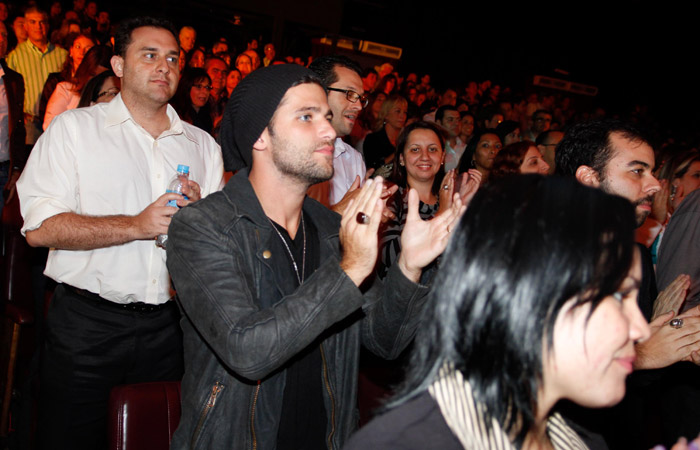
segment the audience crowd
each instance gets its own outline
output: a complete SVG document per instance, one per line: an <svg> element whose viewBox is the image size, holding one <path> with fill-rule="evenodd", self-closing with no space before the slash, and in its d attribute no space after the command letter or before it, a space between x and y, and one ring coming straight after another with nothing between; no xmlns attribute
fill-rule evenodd
<svg viewBox="0 0 700 450"><path fill-rule="evenodd" d="M273 43L251 38L240 47L223 37L203 43L191 23L173 31L165 21L130 22L125 34L97 1L74 0L71 10L54 0L47 12L35 4L0 3L0 208L19 193L28 243L51 248L47 275L59 282L57 297L129 304L175 317L168 273L178 294L184 337L170 327L168 333L184 341L184 359L142 378L109 376L107 362L86 377L110 378L95 389L101 399L114 384L155 379L183 379L183 417L172 448L214 448L227 442L262 448L341 448L353 433L355 403L377 405L396 392L378 422L402 423L424 408L442 433L455 433L441 448L469 448L471 430L453 422L460 413L445 409L453 394L434 390L469 387L459 398L477 419L492 421L505 430L494 435L513 444L492 443L489 431L477 436L478 448L534 448L551 443L534 429L548 427L553 448L649 448L658 443L681 448L700 432L700 192L700 159L697 147L662 132L641 109L615 116L566 92L531 87L522 93L487 79L432 86L435 73L402 71L397 60L364 68L348 56L326 55L314 58L280 54ZM184 132L178 152L193 142L207 149L193 165L185 201L159 191L149 202L131 190L123 209L91 208L95 192L79 192L99 180L99 172L86 176L80 154L108 141L93 164L131 158L122 168L138 172L136 155L103 156L120 148L107 129L130 117L139 128L126 130L125 138L154 149L163 137ZM575 311L587 311L588 333L603 332L604 314L617 314L625 336L613 358L627 369L611 392L594 386L574 395L574 382L549 364L549 352L562 351L561 321L580 319ZM186 208L173 219L167 253L147 247L121 255L115 248L167 233L173 211L158 210L163 219L150 234L92 241L49 238L51 213L138 215L171 206L166 199ZM83 448L103 448L106 414L100 414L104 401L76 416L80 426L58 404L68 402L62 379L78 375L63 370L48 350L42 357L38 442L45 448L76 448L60 427L91 439ZM473 352L498 364L500 350L476 331L477 324L499 319L514 330L533 331L508 316L505 289L533 289L529 276L538 277L542 292L512 291L513 297L537 309L538 334L520 336L501 329L498 339L520 339L537 348L534 356L506 344L510 376L498 380L506 398L494 400L485 387L493 370L471 370ZM313 124L318 141L311 157L328 154L334 170L302 177L306 147L292 141L285 114L303 96L315 102L299 120ZM125 257L147 260L131 267L153 275L153 286L124 293L112 292L96 264L112 264ZM254 247L250 227L262 227L273 254L289 255L294 270L279 276L264 273L272 254ZM78 197L73 210L59 194L43 203L38 174L61 186L62 171L79 171L68 195ZM373 424L351 442L354 448L372 445L428 448L430 433L413 442L389 441ZM461 270L500 306L475 310L483 295L472 285L474 304L455 296ZM586 246L584 276L555 265L576 260L570 246ZM212 411L219 395L245 404L242 412L220 406L210 419L198 414L202 404ZM468 250L450 249L444 266L441 253L454 229ZM220 300L230 290L259 296L232 306ZM71 126L95 126L108 125L82 142ZM224 281L215 278L220 263L233 258L229 271L243 271ZM353 299L342 308L328 307L327 292ZM551 259L535 260L536 246L551 246ZM440 302L432 305L427 289L436 277ZM546 235L518 248L517 240L527 240L531 227ZM232 429L215 437L206 419ZM585 236L551 231L557 227L580 227ZM398 362L374 363L359 342L375 354ZM78 262L64 250L96 252ZM479 269L506 266L489 281ZM424 330L418 325L424 303L431 316ZM555 401L538 410L545 386ZM249 422L252 442L233 430ZM542 293L551 292L558 302L550 310ZM549 181L571 179L596 190ZM153 81L164 88L160 97L148 93ZM80 270L98 278L97 284L75 276ZM459 338L474 340L474 348L461 349ZM512 374L518 364L527 364L520 380ZM137 60L130 45L144 41ZM469 251L502 254L479 259ZM562 355L556 355L556 364L576 364ZM477 231L488 245L466 238ZM183 353L182 345L165 346L168 352ZM607 342L584 339L585 343L606 348ZM324 377L309 383L308 374L323 372ZM455 350L435 349L432 338ZM280 151L284 144L298 153L293 157ZM263 154L272 147L279 151L269 161ZM454 322L461 313L473 328ZM442 409L437 417L427 391ZM613 202L598 191L627 199ZM621 312L612 310L612 298L618 298ZM150 76L138 73L161 63ZM302 203L306 195L324 205ZM634 232L636 247L623 241ZM603 213L591 207L623 209ZM465 223L456 223L469 205ZM556 443L551 433L567 434ZM551 378L567 387L558 391ZM297 307L284 300L299 297ZM403 362L413 359L406 374ZM509 391L508 383L524 385ZM48 413L64 417L53 422Z"/></svg>

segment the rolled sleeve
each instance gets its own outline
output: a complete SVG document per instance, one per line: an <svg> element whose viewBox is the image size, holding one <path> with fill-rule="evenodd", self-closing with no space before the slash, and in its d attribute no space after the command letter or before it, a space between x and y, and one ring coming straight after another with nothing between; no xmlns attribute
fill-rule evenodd
<svg viewBox="0 0 700 450"><path fill-rule="evenodd" d="M68 212L78 212L77 174L73 149L73 133L68 130L64 121L57 118L54 124L38 140L29 158L26 166L17 183L17 187L24 224L21 231L24 236L29 231L39 228L43 221L57 214Z"/></svg>

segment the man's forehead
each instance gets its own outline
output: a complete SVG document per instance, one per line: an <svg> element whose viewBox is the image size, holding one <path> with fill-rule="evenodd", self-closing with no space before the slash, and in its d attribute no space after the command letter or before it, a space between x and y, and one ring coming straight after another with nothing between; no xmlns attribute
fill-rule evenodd
<svg viewBox="0 0 700 450"><path fill-rule="evenodd" d="M170 51L179 52L179 46L175 37L168 29L149 26L143 26L134 29L131 34L131 41L127 50L131 48L138 50L140 50L145 47L151 48L155 48L162 46L164 51Z"/></svg>
<svg viewBox="0 0 700 450"><path fill-rule="evenodd" d="M46 14L38 12L29 12L25 14L25 20L31 20L35 21L48 20L48 16Z"/></svg>
<svg viewBox="0 0 700 450"><path fill-rule="evenodd" d="M609 139L613 151L610 159L623 160L620 162L630 161L640 161L652 168L654 167L654 152L650 145L642 139L631 139L618 132L611 132Z"/></svg>
<svg viewBox="0 0 700 450"><path fill-rule="evenodd" d="M304 83L288 88L277 107L278 110L284 108L290 109L295 111L300 108L319 106L323 109L328 109L328 103L325 90L318 84L314 83Z"/></svg>
<svg viewBox="0 0 700 450"><path fill-rule="evenodd" d="M362 91L362 82L360 77L355 71L342 66L337 66L337 64L334 68L335 73L338 78L336 85L343 85L344 87L353 88L353 90L357 90Z"/></svg>

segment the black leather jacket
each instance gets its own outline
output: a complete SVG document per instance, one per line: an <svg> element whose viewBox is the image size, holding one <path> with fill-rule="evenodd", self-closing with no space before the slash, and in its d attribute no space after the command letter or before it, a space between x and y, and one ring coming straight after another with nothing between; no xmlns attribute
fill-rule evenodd
<svg viewBox="0 0 700 450"><path fill-rule="evenodd" d="M396 358L413 337L426 297L427 287L412 283L395 267L382 283L377 281L363 294L339 267L340 253L338 235L340 217L313 200L306 198L303 208L318 229L321 263L315 273L291 295L283 296L275 273L268 260L276 256L267 251L276 236L243 170L234 176L223 190L181 210L174 217L169 230L167 261L183 314L185 373L182 384L182 417L172 443L171 449L275 449L285 381L284 363L320 336L325 408L328 414L327 437L329 449L339 449L357 425L356 397L360 344L386 359Z"/></svg>

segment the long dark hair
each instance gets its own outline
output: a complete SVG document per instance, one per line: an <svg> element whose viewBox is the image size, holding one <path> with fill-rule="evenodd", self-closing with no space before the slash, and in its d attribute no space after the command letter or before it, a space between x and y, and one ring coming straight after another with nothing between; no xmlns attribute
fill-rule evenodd
<svg viewBox="0 0 700 450"><path fill-rule="evenodd" d="M394 160L392 171L389 180L394 183L403 188L407 188L407 175L405 166L399 164L400 159L399 157L404 151L407 144L410 133L418 129L426 129L434 132L438 137L441 147L444 153L444 147L445 141L443 131L439 126L432 122L423 121L419 121L410 124L402 130L397 139L397 143L393 162ZM431 190L434 195L438 195L443 174L440 170L435 176L434 182Z"/></svg>
<svg viewBox="0 0 700 450"><path fill-rule="evenodd" d="M481 187L453 233L435 282L433 296L427 305L423 323L419 328L407 377L389 407L396 406L424 392L437 378L439 369L449 363L471 384L475 399L486 406L487 425L494 418L519 446L533 425L537 411L537 393L542 384L544 348L553 349L553 328L558 314L569 300L576 299L575 307L591 303L590 315L605 297L615 293L627 275L633 261L635 216L631 204L626 200L583 185L570 178L546 177L538 175L522 175L502 179Z"/></svg>
<svg viewBox="0 0 700 450"><path fill-rule="evenodd" d="M76 72L73 83L72 89L76 92L80 94L91 78L93 78L100 67L108 70L112 67L110 62L112 55L112 51L109 47L101 45L95 45L85 55L81 63Z"/></svg>
<svg viewBox="0 0 700 450"><path fill-rule="evenodd" d="M205 69L201 68L197 68L187 67L184 71L175 94L171 102L172 105L181 117L187 113L188 109L192 107L191 101L190 92L194 84L203 80L205 80L210 86L212 82Z"/></svg>
<svg viewBox="0 0 700 450"><path fill-rule="evenodd" d="M89 106L93 103L97 102L98 97L102 90L102 86L107 79L111 77L116 77L115 73L111 70L107 70L91 78L87 83L84 88L77 108Z"/></svg>
<svg viewBox="0 0 700 450"><path fill-rule="evenodd" d="M494 130L481 130L473 135L460 159L458 166L458 173L462 173L466 172L471 168L473 168L472 161L478 145L480 141L481 137L487 134L498 135Z"/></svg>

